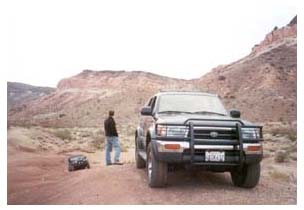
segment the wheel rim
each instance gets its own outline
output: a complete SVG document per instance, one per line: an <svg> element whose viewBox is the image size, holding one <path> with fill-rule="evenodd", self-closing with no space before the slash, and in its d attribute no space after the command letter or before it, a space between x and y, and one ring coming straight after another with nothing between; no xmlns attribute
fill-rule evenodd
<svg viewBox="0 0 304 210"><path fill-rule="evenodd" d="M151 156L151 152L149 153L148 162L148 173L149 183L151 181L152 171L152 163Z"/></svg>

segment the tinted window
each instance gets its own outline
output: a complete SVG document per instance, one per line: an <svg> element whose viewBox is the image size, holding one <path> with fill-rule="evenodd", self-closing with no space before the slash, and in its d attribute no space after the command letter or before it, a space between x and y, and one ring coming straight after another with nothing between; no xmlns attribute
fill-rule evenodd
<svg viewBox="0 0 304 210"><path fill-rule="evenodd" d="M183 112L212 112L227 115L227 112L218 97L214 96L206 95L201 95L179 94L177 95L164 95L160 96L160 100L159 105L158 112L174 111Z"/></svg>

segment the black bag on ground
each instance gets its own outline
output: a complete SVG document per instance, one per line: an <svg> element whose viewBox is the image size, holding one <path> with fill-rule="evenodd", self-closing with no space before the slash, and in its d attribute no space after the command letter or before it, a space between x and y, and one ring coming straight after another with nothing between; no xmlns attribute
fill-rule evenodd
<svg viewBox="0 0 304 210"><path fill-rule="evenodd" d="M80 169L90 168L90 165L88 160L86 156L82 155L75 155L68 158L68 170L71 171L77 170Z"/></svg>

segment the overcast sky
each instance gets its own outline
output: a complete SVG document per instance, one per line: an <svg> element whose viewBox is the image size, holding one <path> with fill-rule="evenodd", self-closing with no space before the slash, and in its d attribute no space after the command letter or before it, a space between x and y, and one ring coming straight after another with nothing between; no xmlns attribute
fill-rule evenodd
<svg viewBox="0 0 304 210"><path fill-rule="evenodd" d="M227 64L249 54L253 46L263 40L266 34L276 26L280 27L286 25L297 13L295 0L236 1L230 0L194 1L190 0L180 1L155 0L151 1L140 0L136 1L62 1L28 1L10 1L9 9L9 52L9 68L7 72L7 80L43 86L51 86L55 87L60 79L74 75L85 69L98 70L142 70L173 77L189 79L199 77L221 64Z"/></svg>

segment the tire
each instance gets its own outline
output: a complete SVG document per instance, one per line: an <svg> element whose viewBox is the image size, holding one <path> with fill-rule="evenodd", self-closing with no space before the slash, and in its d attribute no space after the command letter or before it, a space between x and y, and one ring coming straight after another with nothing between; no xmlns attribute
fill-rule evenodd
<svg viewBox="0 0 304 210"><path fill-rule="evenodd" d="M167 181L167 176L168 170L167 163L158 161L156 159L153 152L152 151L152 147L151 143L149 143L147 151L147 167L148 183L150 187L163 187L166 185Z"/></svg>
<svg viewBox="0 0 304 210"><path fill-rule="evenodd" d="M246 188L253 188L258 184L260 176L260 163L255 164L245 165L244 166L241 171L235 170L231 172L231 177L233 182L235 186Z"/></svg>
<svg viewBox="0 0 304 210"><path fill-rule="evenodd" d="M137 144L138 140L137 142L137 138L136 136L135 143L135 154L136 168L141 169L146 167L146 163L144 159L139 155L138 142Z"/></svg>
<svg viewBox="0 0 304 210"><path fill-rule="evenodd" d="M71 171L69 172L74 171L74 166L70 164L68 166L68 171Z"/></svg>

